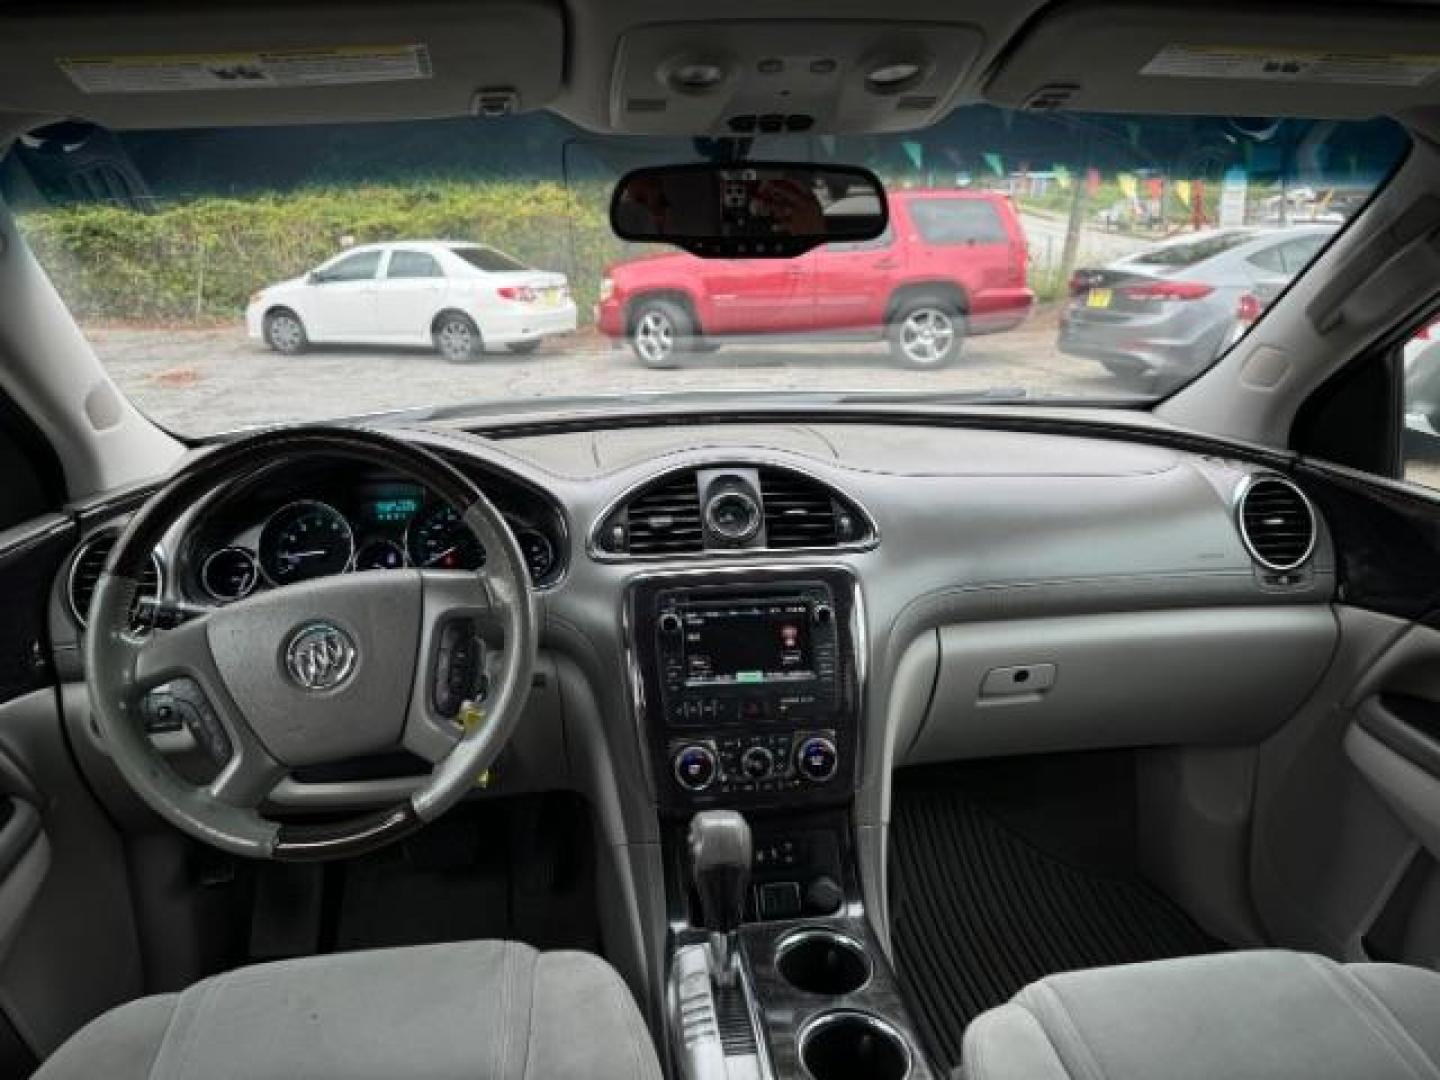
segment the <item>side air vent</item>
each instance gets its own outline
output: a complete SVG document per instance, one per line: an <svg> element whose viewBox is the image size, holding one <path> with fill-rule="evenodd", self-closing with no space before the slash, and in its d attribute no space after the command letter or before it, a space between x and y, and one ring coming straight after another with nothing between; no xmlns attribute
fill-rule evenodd
<svg viewBox="0 0 1440 1080"><path fill-rule="evenodd" d="M814 480L801 474L779 469L761 469L759 476L763 503L767 546L779 549L836 546L840 541L839 525L842 513L828 488Z"/></svg>
<svg viewBox="0 0 1440 1080"><path fill-rule="evenodd" d="M1238 526L1245 545L1253 558L1267 569L1283 572L1297 568L1311 556L1316 540L1316 520L1308 500L1296 485L1280 477L1264 476L1250 480L1241 495L1237 510Z"/></svg>
<svg viewBox="0 0 1440 1080"><path fill-rule="evenodd" d="M72 562L68 581L67 596L72 616L81 627L86 625L90 604L106 561L118 538L118 532L108 531L90 537L79 546ZM159 559L152 555L143 578L140 599L152 601L159 600L161 575Z"/></svg>
<svg viewBox="0 0 1440 1080"><path fill-rule="evenodd" d="M697 553L703 549L703 534L696 476L694 472L685 472L639 494L629 505L624 524L625 552L632 555L676 554Z"/></svg>

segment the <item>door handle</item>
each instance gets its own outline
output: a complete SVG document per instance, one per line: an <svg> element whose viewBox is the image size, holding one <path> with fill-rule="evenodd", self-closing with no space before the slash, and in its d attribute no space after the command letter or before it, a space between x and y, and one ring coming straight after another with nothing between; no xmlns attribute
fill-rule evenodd
<svg viewBox="0 0 1440 1080"><path fill-rule="evenodd" d="M892 258L885 258L874 263L874 269L885 270L893 269L897 266L897 262Z"/></svg>

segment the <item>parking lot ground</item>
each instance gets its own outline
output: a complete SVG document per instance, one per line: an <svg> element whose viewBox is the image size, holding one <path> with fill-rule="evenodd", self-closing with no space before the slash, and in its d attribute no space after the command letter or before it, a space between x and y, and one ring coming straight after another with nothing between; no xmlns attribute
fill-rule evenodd
<svg viewBox="0 0 1440 1080"><path fill-rule="evenodd" d="M883 343L830 344L811 342L727 346L715 352L687 357L676 370L651 370L640 365L628 348L617 349L592 332L548 340L533 355L487 354L467 364L450 364L429 351L368 348L317 348L300 356L282 357L247 339L239 325L204 329L91 327L86 332L105 366L139 408L161 424L184 433L206 433L280 421L318 420L400 408L519 398L549 398L646 391L731 389L950 392L1019 387L1032 394L1104 398L1124 395L1124 389L1097 365L1056 352L1053 321L1038 319L1016 331L969 339L959 360L941 371L915 371L894 364Z"/></svg>

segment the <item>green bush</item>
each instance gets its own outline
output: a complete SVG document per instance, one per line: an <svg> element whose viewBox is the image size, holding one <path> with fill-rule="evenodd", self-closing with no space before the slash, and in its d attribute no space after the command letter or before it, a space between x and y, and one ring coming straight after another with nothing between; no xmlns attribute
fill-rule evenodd
<svg viewBox="0 0 1440 1080"><path fill-rule="evenodd" d="M585 317L594 301L602 266L625 255L627 246L612 236L605 216L608 192L544 183L501 182L472 184L446 182L422 185L308 189L293 194L199 199L148 213L102 205L79 205L20 214L20 229L76 317L87 320L209 322L239 318L250 296L259 288L301 274L350 244L403 239L476 240L501 249L538 268L567 273Z"/></svg>

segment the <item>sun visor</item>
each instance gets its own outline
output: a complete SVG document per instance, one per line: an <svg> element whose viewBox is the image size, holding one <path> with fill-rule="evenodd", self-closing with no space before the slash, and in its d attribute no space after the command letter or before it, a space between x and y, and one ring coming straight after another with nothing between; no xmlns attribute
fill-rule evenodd
<svg viewBox="0 0 1440 1080"><path fill-rule="evenodd" d="M612 74L609 120L613 131L648 134L740 136L810 132L830 133L899 131L926 126L949 110L962 79L975 63L985 39L977 28L963 24L828 20L797 22L773 20L671 23L632 28L621 39Z"/></svg>
<svg viewBox="0 0 1440 1080"><path fill-rule="evenodd" d="M1428 7L1386 7L1358 4L1325 7L1258 4L1183 5L1151 3L1077 2L1052 9L1032 23L988 80L984 97L997 104L1027 108L1186 114L1363 118L1440 100L1440 21Z"/></svg>
<svg viewBox="0 0 1440 1080"><path fill-rule="evenodd" d="M549 104L560 90L564 52L564 22L558 5L547 0L496 0L492 2L425 2L390 5L367 3L307 5L218 4L180 11L173 6L120 14L92 8L90 14L0 16L0 66L7 73L0 91L0 111L83 118L117 129L350 121L528 111Z"/></svg>

